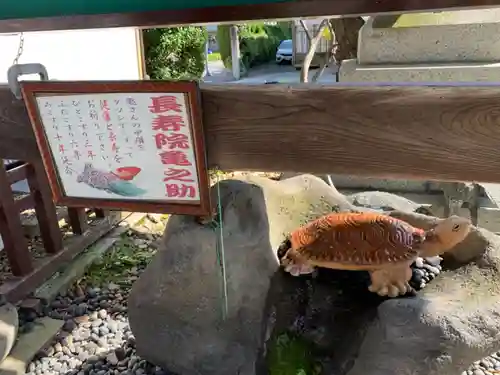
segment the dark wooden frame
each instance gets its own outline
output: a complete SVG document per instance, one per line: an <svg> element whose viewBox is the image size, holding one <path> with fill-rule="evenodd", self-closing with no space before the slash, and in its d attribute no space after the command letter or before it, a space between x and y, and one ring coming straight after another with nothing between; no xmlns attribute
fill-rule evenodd
<svg viewBox="0 0 500 375"><path fill-rule="evenodd" d="M105 28L138 26L143 27L152 27L170 25L222 22L229 22L270 19L341 15L350 16L392 12L397 13L419 11L431 11L500 6L500 0L336 0L297 0L277 3L262 4L239 6L228 6L173 10L141 12L67 16L24 19L10 19L0 20L0 32L18 32L75 29Z"/></svg>
<svg viewBox="0 0 500 375"><path fill-rule="evenodd" d="M206 157L199 88L196 82L139 81L87 81L83 82L57 81L23 81L21 85L27 110L48 177L54 201L58 204L73 207L96 207L108 209L142 212L170 213L201 216L207 216L211 215L207 161ZM158 201L109 200L99 199L70 197L65 194L59 179L57 171L39 114L36 97L42 95L108 93L166 93L182 93L186 94L187 112L191 122L191 131L197 168L200 198L199 203L193 204L189 202L183 203L162 203Z"/></svg>

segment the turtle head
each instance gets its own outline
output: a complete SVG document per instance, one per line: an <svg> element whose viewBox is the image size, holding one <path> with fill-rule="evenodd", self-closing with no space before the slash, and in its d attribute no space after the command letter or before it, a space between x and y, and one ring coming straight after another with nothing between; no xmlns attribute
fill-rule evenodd
<svg viewBox="0 0 500 375"><path fill-rule="evenodd" d="M441 221L433 228L427 231L420 255L425 257L438 255L442 254L451 249L464 240L470 232L471 226L470 220L459 216L453 215Z"/></svg>

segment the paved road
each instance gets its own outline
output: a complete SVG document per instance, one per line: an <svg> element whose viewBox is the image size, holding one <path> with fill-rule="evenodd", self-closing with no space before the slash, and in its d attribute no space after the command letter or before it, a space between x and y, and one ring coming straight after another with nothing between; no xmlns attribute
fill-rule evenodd
<svg viewBox="0 0 500 375"><path fill-rule="evenodd" d="M248 84L259 84L276 81L280 83L300 83L300 71L295 70L294 66L288 65L278 65L274 63L251 69L248 76L238 81L235 81L232 76L231 72L225 69L221 61L209 63L209 70L212 76L205 76L204 81L208 83L212 83L216 84L221 83ZM331 69L327 69L323 74L318 83L325 84L330 84L335 83L335 74ZM315 70L311 70L310 77L314 75Z"/></svg>
<svg viewBox="0 0 500 375"><path fill-rule="evenodd" d="M231 71L226 70L221 60L217 61L209 62L208 66L210 74L210 76L206 75L206 71L203 78L204 82L211 83L224 83L234 81Z"/></svg>

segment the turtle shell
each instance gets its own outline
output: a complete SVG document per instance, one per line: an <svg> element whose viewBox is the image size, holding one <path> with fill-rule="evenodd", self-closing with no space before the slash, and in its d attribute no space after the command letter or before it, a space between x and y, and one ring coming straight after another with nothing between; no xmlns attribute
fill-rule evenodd
<svg viewBox="0 0 500 375"><path fill-rule="evenodd" d="M382 214L381 213L333 213L322 217L291 233L290 238L291 248L300 253L301 256L312 262L324 262L357 266L373 266L396 263L415 258L417 254L415 247L425 239L425 230L414 227L404 221Z"/></svg>

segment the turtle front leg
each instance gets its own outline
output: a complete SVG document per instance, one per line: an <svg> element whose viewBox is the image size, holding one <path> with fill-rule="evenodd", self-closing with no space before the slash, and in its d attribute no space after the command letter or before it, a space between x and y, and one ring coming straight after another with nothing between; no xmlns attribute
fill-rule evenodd
<svg viewBox="0 0 500 375"><path fill-rule="evenodd" d="M299 276L305 274L310 274L314 272L315 268L296 251L290 248L280 260L281 265L284 267L284 270L294 276Z"/></svg>
<svg viewBox="0 0 500 375"><path fill-rule="evenodd" d="M368 287L369 291L376 293L381 296L386 296L394 298L412 291L413 290L408 283L412 276L412 272L410 267L411 263L407 262L399 265L394 265L372 271L370 273L372 284Z"/></svg>

